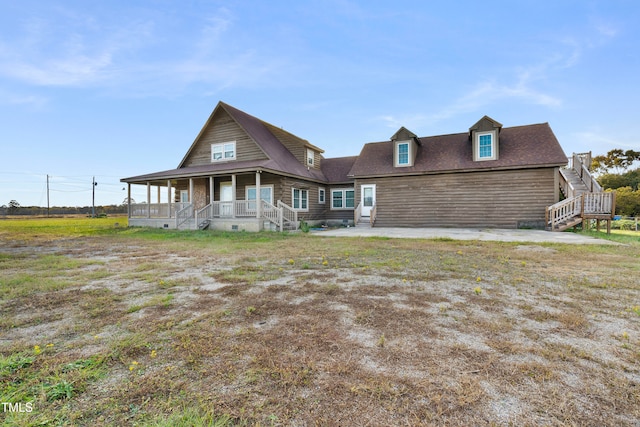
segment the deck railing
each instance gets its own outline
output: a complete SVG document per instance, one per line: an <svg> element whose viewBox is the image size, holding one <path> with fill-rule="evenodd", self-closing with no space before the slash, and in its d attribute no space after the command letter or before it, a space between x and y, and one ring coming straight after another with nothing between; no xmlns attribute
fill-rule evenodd
<svg viewBox="0 0 640 427"><path fill-rule="evenodd" d="M547 208L546 215L546 221L552 230L567 222L573 218L579 217L584 218L598 218L603 219L608 218L612 218L615 210L615 192L598 192L596 193L585 193L559 202Z"/></svg>

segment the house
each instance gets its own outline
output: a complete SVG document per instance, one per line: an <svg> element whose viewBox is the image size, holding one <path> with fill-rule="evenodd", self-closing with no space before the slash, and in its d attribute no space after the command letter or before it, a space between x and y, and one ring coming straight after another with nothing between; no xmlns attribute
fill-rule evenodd
<svg viewBox="0 0 640 427"><path fill-rule="evenodd" d="M402 126L388 141L365 144L358 156L325 158L323 150L305 140L220 101L176 168L122 179L128 185L130 202L132 185L144 185L147 190L147 203L129 204L129 225L168 228L202 228L255 231L266 229L296 229L302 220L312 223L353 225L365 221L373 226L544 228L549 222L548 207L559 201L561 189L567 180L559 169L567 164L567 158L548 124L507 127L486 116L462 133L421 138ZM160 203L164 193L168 202Z"/></svg>

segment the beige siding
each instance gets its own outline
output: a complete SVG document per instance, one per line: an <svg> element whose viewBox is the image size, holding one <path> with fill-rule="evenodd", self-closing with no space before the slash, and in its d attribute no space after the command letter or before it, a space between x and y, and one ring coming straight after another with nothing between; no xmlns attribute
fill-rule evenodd
<svg viewBox="0 0 640 427"><path fill-rule="evenodd" d="M555 179L554 168L507 171L493 171L398 177L358 179L356 183L356 199L360 198L360 184L376 184L377 226L386 227L398 226L405 227L486 227L512 228L523 227L543 227L546 207L556 202Z"/></svg>
<svg viewBox="0 0 640 427"><path fill-rule="evenodd" d="M236 161L266 159L267 157L261 149L223 109L219 109L215 116L204 131L184 163L184 167L207 164L211 164L211 145L225 142L236 141Z"/></svg>

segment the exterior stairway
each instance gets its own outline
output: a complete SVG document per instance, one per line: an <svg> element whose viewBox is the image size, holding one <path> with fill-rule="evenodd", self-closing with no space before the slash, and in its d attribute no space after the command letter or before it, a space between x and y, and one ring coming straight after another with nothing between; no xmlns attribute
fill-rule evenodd
<svg viewBox="0 0 640 427"><path fill-rule="evenodd" d="M551 231L562 231L580 224L585 220L595 219L599 221L606 220L608 233L610 231L610 226L615 210L615 192L603 192L601 186L590 173L591 153L574 154L570 159L567 167L560 170L560 189L565 197L565 199L547 208L546 217L547 229Z"/></svg>

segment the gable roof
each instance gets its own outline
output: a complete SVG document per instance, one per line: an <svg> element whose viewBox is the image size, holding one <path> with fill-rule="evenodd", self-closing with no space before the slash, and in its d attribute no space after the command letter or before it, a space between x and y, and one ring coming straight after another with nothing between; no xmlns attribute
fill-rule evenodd
<svg viewBox="0 0 640 427"><path fill-rule="evenodd" d="M500 156L498 160L482 161L473 161L472 148L468 133L463 133L419 138L421 146L417 153L413 167L394 167L394 150L392 141L365 144L349 174L350 177L360 177L394 175L404 175L498 169L511 169L527 167L540 167L561 166L566 164L567 158L548 124L549 123L503 128L500 135Z"/></svg>
<svg viewBox="0 0 640 427"><path fill-rule="evenodd" d="M309 168L302 164L269 129L272 125L220 101L216 106L178 166L178 168L124 179L122 181L136 181L169 179L190 176L205 176L218 173L227 173L231 171L249 171L259 169L282 173L316 181L328 181L321 170ZM220 109L224 110L256 144L269 159L241 161L234 161L185 167L188 158L198 144L201 138ZM285 131L281 130L282 134L286 134L289 138L298 141L304 146L323 152L320 148L316 147L305 140Z"/></svg>

